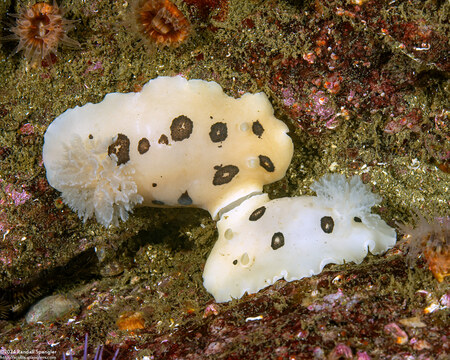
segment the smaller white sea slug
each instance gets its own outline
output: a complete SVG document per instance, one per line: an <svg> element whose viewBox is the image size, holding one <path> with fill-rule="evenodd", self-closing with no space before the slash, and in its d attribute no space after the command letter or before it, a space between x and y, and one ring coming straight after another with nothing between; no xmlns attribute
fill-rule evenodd
<svg viewBox="0 0 450 360"><path fill-rule="evenodd" d="M119 219L126 220L130 211L137 205L152 206L195 206L208 210L214 219L218 219L220 213L231 208L248 197L262 192L263 185L280 180L284 175L293 155L293 143L287 134L288 128L284 123L274 117L273 109L266 95L262 93L243 95L239 100L226 95L218 83L199 80L188 80L177 77L159 77L148 82L139 93L113 93L106 95L102 102L69 109L52 122L45 133L43 156L49 184L62 193L62 199L85 220L95 215L97 221L104 225L117 224Z"/></svg>
<svg viewBox="0 0 450 360"><path fill-rule="evenodd" d="M269 200L267 194L255 195L222 216L217 224L219 237L207 260L203 274L204 286L214 297L217 302L223 302L242 297L245 293L255 293L282 278L288 281L296 280L318 274L328 263L361 262L369 251L373 254L379 254L394 246L396 239L396 232L377 215L371 213L371 207L379 203L381 199L370 191L356 175L347 181L344 175L332 174L325 176L311 186L317 195Z"/></svg>

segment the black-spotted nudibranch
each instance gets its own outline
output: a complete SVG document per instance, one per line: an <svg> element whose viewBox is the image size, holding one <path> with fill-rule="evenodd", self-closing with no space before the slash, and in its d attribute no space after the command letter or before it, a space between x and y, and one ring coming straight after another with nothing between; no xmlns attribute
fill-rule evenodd
<svg viewBox="0 0 450 360"><path fill-rule="evenodd" d="M85 220L95 216L98 222L104 225L117 224L119 219L125 220L136 205L153 206L195 206L208 210L215 220L222 213L252 194L261 193L263 185L280 180L284 175L293 155L293 143L287 134L288 128L284 123L274 117L273 109L265 94L244 94L239 100L226 95L217 83L200 80L187 80L180 76L172 77L159 77L148 82L139 93L113 93L106 95L102 102L69 109L52 122L45 133L43 155L49 184L62 193L62 200Z"/></svg>
<svg viewBox="0 0 450 360"><path fill-rule="evenodd" d="M289 281L319 273L327 263L361 262L370 250L374 255L384 252L395 244L397 233L377 215L371 213L371 208L381 200L355 176L348 181L343 175L332 174L324 177L311 186L318 195L270 200L262 191L263 185L282 179L293 155L293 145L284 123L274 117L273 109L264 93L246 94L238 99L227 96L217 83L198 80L187 80L178 76L157 78L147 83L139 93L108 94L102 102L69 109L53 121L45 133L43 157L49 183L62 193L62 200L85 220L92 217L105 226L125 221L135 206L194 206L206 209L217 222L219 237L207 260L203 275L204 285L218 303L238 298L247 293L254 293L282 278Z"/></svg>
<svg viewBox="0 0 450 360"><path fill-rule="evenodd" d="M306 196L269 200L267 194L255 195L227 213L217 222L219 237L207 260L203 275L205 288L214 296L217 302L223 302L242 297L245 293L254 293L283 278L288 282L317 274L329 263L361 262L369 251L374 254L379 254L394 246L396 239L395 230L387 225L378 215L371 213L371 207L380 202L380 198L368 189L356 175L348 181L343 174L330 174L323 177L311 187L318 196Z"/></svg>

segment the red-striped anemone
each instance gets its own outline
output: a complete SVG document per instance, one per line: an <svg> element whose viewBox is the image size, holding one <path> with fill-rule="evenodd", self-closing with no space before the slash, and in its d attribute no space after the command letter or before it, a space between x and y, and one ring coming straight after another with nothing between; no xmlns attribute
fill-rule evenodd
<svg viewBox="0 0 450 360"><path fill-rule="evenodd" d="M187 39L189 35L191 27L189 22L182 12L170 0L136 0L132 7L133 21L142 38L147 42L159 45L177 47Z"/></svg>
<svg viewBox="0 0 450 360"><path fill-rule="evenodd" d="M39 2L30 6L23 8L20 13L12 16L17 18L16 23L9 29L13 34L2 38L5 40L18 40L19 42L15 50L15 53L23 51L26 58L33 63L43 60L52 54L56 55L59 43L71 47L80 47L78 42L68 37L67 33L73 28L74 20L68 20L63 17L64 13L62 9L54 1L52 5L44 2Z"/></svg>

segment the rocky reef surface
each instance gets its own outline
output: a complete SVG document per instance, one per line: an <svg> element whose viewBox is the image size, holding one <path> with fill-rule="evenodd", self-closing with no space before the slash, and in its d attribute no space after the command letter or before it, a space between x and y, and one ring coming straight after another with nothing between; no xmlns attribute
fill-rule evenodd
<svg viewBox="0 0 450 360"><path fill-rule="evenodd" d="M148 45L129 23L133 10L132 1L62 1L67 19L78 20L68 36L82 44L79 48L60 47L57 53L36 64L30 64L21 53L13 53L17 43L0 41L0 321L0 348L13 359L13 351L34 352L59 357L70 349L78 356L83 355L85 334L89 334L89 354L94 354L97 346L104 345L103 358L111 358L118 348L119 358L188 359L212 358L217 359L338 359L342 358L443 359L449 357L449 278L435 278L429 268L434 255L448 269L448 244L448 229L442 228L440 248L426 249L420 240L413 252L400 224L415 224L413 213L418 212L429 222L445 223L449 215L449 45L449 3L441 0L412 1L338 0L311 1L275 0L173 0L191 24L190 36L176 47ZM309 185L327 171L359 176L384 198L376 212L398 231L400 243L382 257L369 256L361 265L327 266L322 274L290 283L281 281L257 294L225 304L216 304L202 286L202 268L217 236L214 223L204 210L138 208L126 223L106 229L93 221L83 224L47 183L42 158L43 133L54 118L71 107L101 100L106 93L137 91L150 79L160 75L176 75L217 81L229 95L265 91L273 104L276 116L287 124L296 147L292 163L284 179L265 188L271 197L310 195ZM76 302L74 308L61 310L60 317L32 324L25 321L27 311L42 298L59 293ZM2 1L0 15L2 23L16 20L8 16L35 1Z"/></svg>

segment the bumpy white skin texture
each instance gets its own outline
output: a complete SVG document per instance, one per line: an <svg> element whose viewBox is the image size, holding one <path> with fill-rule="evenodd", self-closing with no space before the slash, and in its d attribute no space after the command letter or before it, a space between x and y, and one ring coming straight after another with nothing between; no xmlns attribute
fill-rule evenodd
<svg viewBox="0 0 450 360"><path fill-rule="evenodd" d="M274 117L271 104L263 93L244 95L238 99L227 96L217 83L198 80L187 80L177 75L176 77L160 77L148 82L139 93L114 93L106 95L102 102L69 109L53 121L45 135L43 157L49 183L62 193L63 200L85 220L94 215L102 225L116 224L119 218L125 220L129 211L137 204L148 206L194 206L207 209L215 219L221 210L253 194L262 192L262 187L283 177L292 157L293 147L286 125Z"/></svg>
<svg viewBox="0 0 450 360"><path fill-rule="evenodd" d="M242 297L245 293L254 293L282 278L290 281L320 273L326 264L349 262L360 263L368 253L379 254L392 247L396 241L396 232L377 215L370 213L371 207L380 201L379 197L371 193L358 177L354 177L347 181L343 175L327 175L311 186L317 193L317 197L308 196L270 200L266 194L254 196L224 215L218 223L219 238L207 260L203 275L205 288L212 294L217 302L223 302Z"/></svg>

